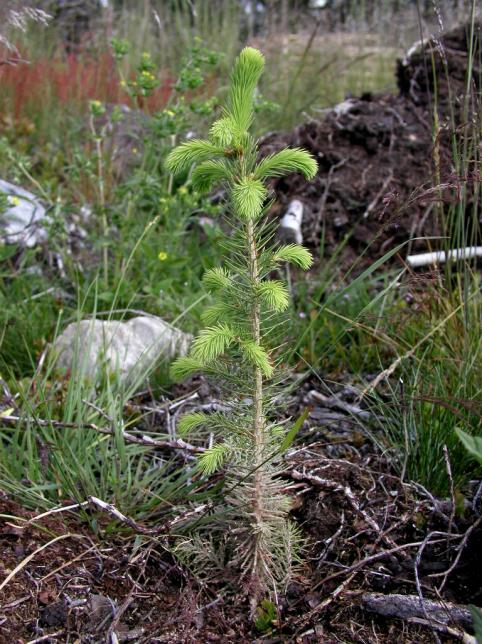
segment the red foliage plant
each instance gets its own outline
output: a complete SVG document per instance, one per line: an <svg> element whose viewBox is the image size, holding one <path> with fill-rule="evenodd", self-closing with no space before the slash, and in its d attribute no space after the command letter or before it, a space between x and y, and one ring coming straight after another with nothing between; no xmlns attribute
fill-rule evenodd
<svg viewBox="0 0 482 644"><path fill-rule="evenodd" d="M95 57L84 53L79 54L73 53L57 55L51 58L38 58L30 63L9 64L0 66L0 112L8 112L16 119L25 116L33 104L38 110L38 106L70 106L81 111L85 110L90 99L99 100L104 103L130 103L130 98L120 86L120 81L114 60L108 51ZM151 112L160 109L167 103L172 90L173 79L166 77L142 106Z"/></svg>

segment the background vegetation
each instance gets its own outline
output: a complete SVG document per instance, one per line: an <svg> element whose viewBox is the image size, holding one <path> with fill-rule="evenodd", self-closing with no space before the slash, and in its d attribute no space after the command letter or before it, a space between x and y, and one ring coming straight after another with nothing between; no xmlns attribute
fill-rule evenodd
<svg viewBox="0 0 482 644"><path fill-rule="evenodd" d="M67 40L54 20L46 28L32 23L24 31L12 28L5 34L17 49L18 62L0 67L0 177L33 191L47 203L52 219L47 248L22 249L9 245L0 247L0 374L11 397L2 414L20 416L22 422L2 428L0 440L0 487L30 506L48 507L70 498L80 501L92 493L133 516L154 519L169 512L173 505L205 496L187 472L142 446L125 443L119 431L113 439L88 429L55 428L54 421L79 425L109 422L113 428L135 426L147 417L134 394L109 381L99 385L54 377L45 351L68 322L87 316L121 318L139 310L158 315L189 332L199 331L205 300L200 282L205 270L219 264L223 251L219 243L221 202L195 194L187 177L173 179L162 164L167 154L188 132L202 135L226 94L227 75L234 57L246 41L263 49L268 65L257 101L259 136L316 117L351 93L395 90L394 62L418 36L419 26L446 30L470 11L466 3L435 3L437 12L409 3L351 3L343 16L322 13L314 19L304 8L268 9L265 30L247 22L236 1L118 3L113 11L99 15L87 32ZM392 450L399 472L443 496L451 487L443 451L447 447L455 483L460 492L481 469L466 455L453 430L480 433L481 363L479 274L473 262L414 285L413 276L381 260L362 272L340 276L335 255L320 260L307 281L294 275L290 337L297 339L286 361L294 370L310 372L329 388L343 376L362 389L388 368L388 378L364 397L381 421L377 427L363 427L383 450ZM142 128L138 143L125 152L135 161L129 171L119 171L109 154L106 124L120 118L122 104L130 107ZM453 164L462 177L467 168L480 167L480 110L469 134L453 144ZM448 205L445 210L447 247L472 243L463 234L464 207ZM149 396L159 401L173 395L165 369L161 368L152 376ZM69 222L81 220L87 206L91 212L84 225L88 235L72 250ZM420 180L437 187L437 174ZM480 178L470 188L478 194ZM417 307L407 304L415 294ZM398 251L387 250L386 261Z"/></svg>

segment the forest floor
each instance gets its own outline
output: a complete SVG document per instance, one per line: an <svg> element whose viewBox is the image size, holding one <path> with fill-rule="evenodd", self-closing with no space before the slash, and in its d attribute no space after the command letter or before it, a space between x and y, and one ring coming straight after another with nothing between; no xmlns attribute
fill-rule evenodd
<svg viewBox="0 0 482 644"><path fill-rule="evenodd" d="M307 537L304 559L279 606L279 614L258 616L257 629L249 615L249 603L230 582L231 570L207 579L180 565L172 556L173 522L144 521L121 515L117 508L90 496L81 506L60 501L57 509L40 513L26 510L0 490L0 642L21 644L75 642L89 643L114 642L291 642L415 644L427 642L469 642L473 627L467 604L481 605L482 484L474 478L460 491L452 478L450 459L437 463L449 480L449 494L442 499L408 477L400 457L382 434L385 419L363 394L359 379L343 364L334 380L313 377L314 367L286 395L285 418L307 414L295 443L283 457L283 480L292 499L292 515ZM300 199L304 203L303 238L318 257L313 276L329 255L336 253L338 273L356 275L394 248L406 246L390 260L404 267L407 252L427 250L427 246L442 247L439 208L464 191L466 213L472 212L471 189L480 179L475 168L462 176L453 171L451 131L467 126L460 122L449 123L451 100L464 86L467 39L464 29L449 33L443 45L446 57L433 53L440 79L450 70L451 87L441 82L437 89L440 129L433 131L430 82L423 56L416 53L398 69L399 93L355 97L286 133L269 134L263 138L262 149L266 153L287 145L304 147L316 156L321 170L310 185L293 176L275 181L275 217L282 214L291 200ZM205 381L193 379L169 393L175 399L196 395L207 405L217 398ZM192 511L209 514L209 503ZM147 395L142 402L145 406L158 403ZM474 404L463 409L481 415ZM438 184L433 187L434 157Z"/></svg>
<svg viewBox="0 0 482 644"><path fill-rule="evenodd" d="M286 487L293 499L293 516L308 537L305 558L280 607L280 613L257 634L249 617L248 601L226 583L230 573L206 580L180 567L168 552L173 540L162 524L156 530L126 520L114 534L109 529L115 508L101 509L93 503L39 516L4 498L0 499L0 565L2 601L0 612L0 641L5 642L205 642L358 642L417 643L434 641L434 632L445 641L459 641L470 620L465 609L456 606L481 602L482 562L478 545L482 537L481 486L472 488L472 498L438 500L421 486L403 481L392 466L390 453L383 454L365 432L372 413L357 403L357 391L348 384L329 396L308 380L290 397L288 413L295 415L308 408L309 414L297 443L284 457ZM406 607L399 595L410 598L414 605ZM436 600L439 613L434 613L432 607L427 600ZM195 384L188 394L201 391Z"/></svg>

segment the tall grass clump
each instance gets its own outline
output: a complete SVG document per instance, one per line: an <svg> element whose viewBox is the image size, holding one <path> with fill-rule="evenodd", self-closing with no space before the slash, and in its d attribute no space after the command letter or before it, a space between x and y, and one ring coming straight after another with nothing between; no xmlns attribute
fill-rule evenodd
<svg viewBox="0 0 482 644"><path fill-rule="evenodd" d="M209 414L195 413L180 418L180 431L186 433L205 426L216 437L215 444L201 457L199 465L205 475L212 474L226 464L228 472L223 521L219 523L216 538L216 526L208 527L207 537L218 553L223 549L232 567L240 569L245 590L250 593L253 609L266 591L276 592L289 577L291 563L295 557L298 532L287 516L289 503L278 477L280 468L275 459L289 436L288 428L270 419L275 385L280 376L273 340L280 313L288 307L289 297L285 283L270 278L270 273L283 262L290 262L306 270L311 264L311 256L303 247L296 245L273 247L270 243L272 232L265 218L268 198L267 179L296 171L310 178L316 173L316 163L308 153L299 149L286 149L259 161L256 141L249 132L252 125L254 92L264 67L264 57L255 48L244 48L234 64L227 105L221 117L211 127L209 140L194 140L183 143L171 152L167 160L167 168L176 175L188 172L194 189L205 192L222 183L227 193L229 230L223 241L226 251L225 264L205 272L204 285L215 297L214 304L205 310L203 317L206 326L195 339L189 356L176 360L171 371L178 380L203 371L223 385L228 395L226 411ZM198 555L205 556L206 544L200 538Z"/></svg>
<svg viewBox="0 0 482 644"><path fill-rule="evenodd" d="M416 319L406 320L401 333L406 349L398 353L399 366L396 372L397 377L389 380L384 392L373 394L370 401L375 417L382 418L376 438L382 449L395 448L394 464L398 467L402 477L422 484L433 493L442 496L449 494L452 482L457 490L463 490L470 480L480 475L480 468L465 451L456 434L457 429L470 436L480 435L482 415L482 346L480 342L480 318L482 311L479 293L480 285L475 278L466 302L455 303L446 293L439 293L433 286L426 295L431 300L425 311L420 311Z"/></svg>
<svg viewBox="0 0 482 644"><path fill-rule="evenodd" d="M457 436L462 431L469 437L480 437L482 413L480 402L482 393L482 316L480 296L480 277L474 260L466 259L460 254L440 268L435 284L426 279L424 303L417 320L408 321L400 334L410 345L398 354L397 381L391 379L384 395L377 397L377 413L384 415L383 432L398 455L396 459L403 476L423 484L434 494L447 495L453 485L460 490L473 478L480 476L480 467L465 451ZM467 45L466 74L463 89L453 84L450 51L445 51L443 40L434 39L435 47L427 56L427 69L431 75L430 99L434 144L432 185L439 198L436 207L442 233L441 240L434 241L448 253L480 244L480 136L482 120L482 110L477 90L482 80L479 72L481 55L480 28L476 20L476 3L470 2L471 13L466 35ZM444 141L450 143L451 156L442 163L440 151ZM441 94L442 87L448 96Z"/></svg>

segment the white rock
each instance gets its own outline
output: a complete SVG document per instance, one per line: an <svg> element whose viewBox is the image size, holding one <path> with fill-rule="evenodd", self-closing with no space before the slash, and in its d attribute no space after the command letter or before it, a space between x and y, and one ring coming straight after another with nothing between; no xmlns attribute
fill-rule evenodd
<svg viewBox="0 0 482 644"><path fill-rule="evenodd" d="M62 370L75 371L75 376L95 380L103 373L118 375L121 383L145 382L150 370L158 362L169 362L178 355L186 355L193 336L182 332L158 317L145 315L133 318L127 321L114 321L86 320L70 323L54 343L53 350L56 355L56 367Z"/></svg>
<svg viewBox="0 0 482 644"><path fill-rule="evenodd" d="M47 235L43 225L46 221L47 215L44 207L36 196L20 187L9 183L0 179L0 191L9 195L12 205L7 211L0 215L0 234L6 243L15 243L29 247L33 247L46 239Z"/></svg>

